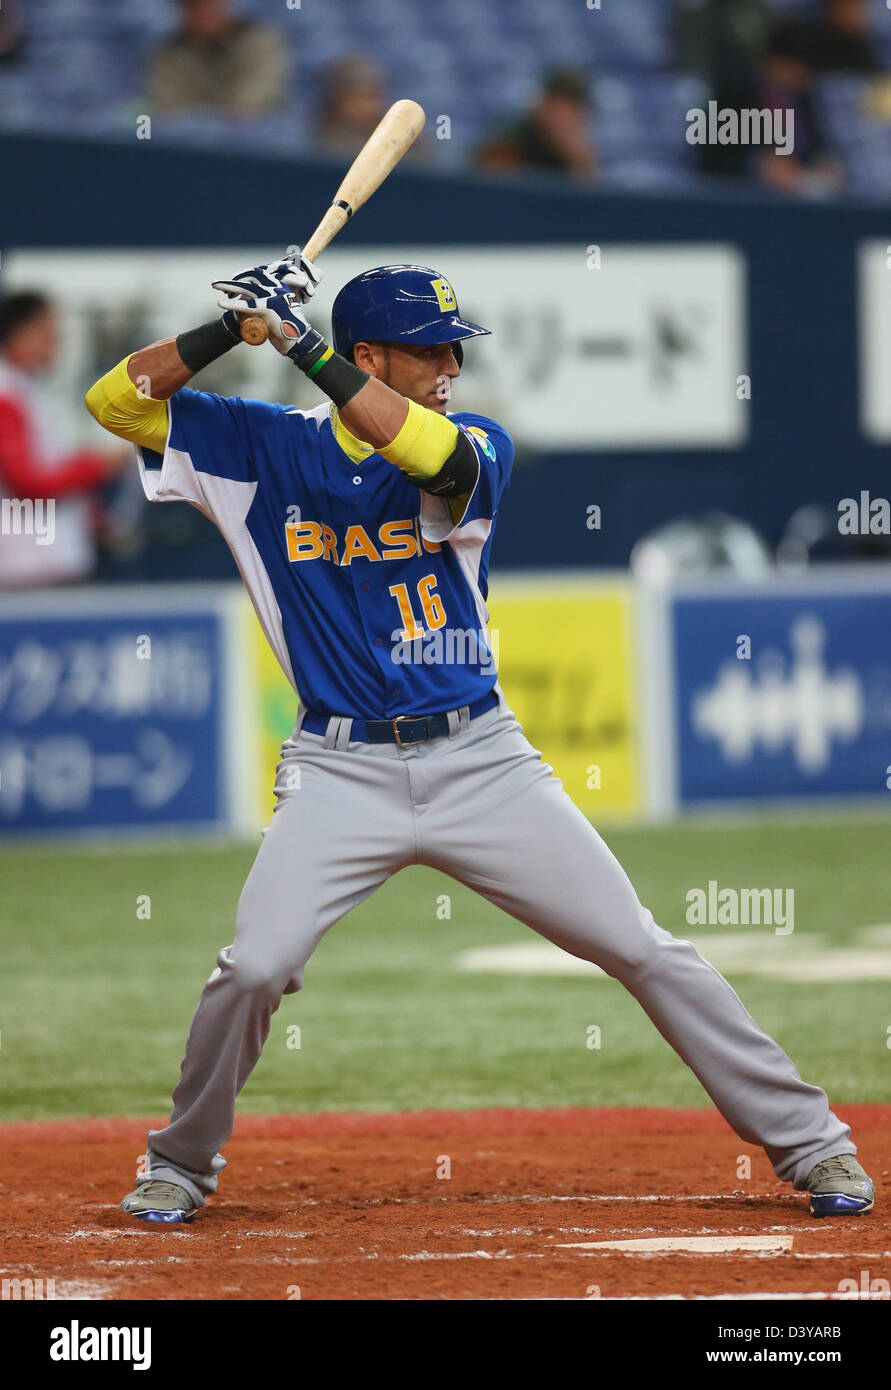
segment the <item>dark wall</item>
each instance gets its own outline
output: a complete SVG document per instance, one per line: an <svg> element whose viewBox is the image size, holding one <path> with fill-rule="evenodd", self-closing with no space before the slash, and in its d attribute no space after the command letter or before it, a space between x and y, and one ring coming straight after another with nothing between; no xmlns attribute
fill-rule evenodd
<svg viewBox="0 0 891 1390"><path fill-rule="evenodd" d="M536 564L624 564L638 535L681 511L719 507L752 520L776 541L789 514L805 501L822 501L834 507L840 497L864 490L888 495L888 451L863 439L858 424L855 252L862 237L891 238L891 207L852 203L825 205L744 196L732 189L715 195L636 195L578 191L545 177L500 183L400 172L390 180L386 200L372 200L341 237L353 246L411 240L462 244L611 243L726 241L738 245L748 260L750 362L753 381L750 440L741 450L604 452L521 459L500 517L494 559L500 566L528 564L524 537L536 531ZM289 244L312 210L326 205L343 174L341 167L164 147L154 142L94 143L0 136L0 249L47 246L210 246L223 243ZM600 532L564 529L566 516L584 517L589 502L598 501L608 522Z"/></svg>

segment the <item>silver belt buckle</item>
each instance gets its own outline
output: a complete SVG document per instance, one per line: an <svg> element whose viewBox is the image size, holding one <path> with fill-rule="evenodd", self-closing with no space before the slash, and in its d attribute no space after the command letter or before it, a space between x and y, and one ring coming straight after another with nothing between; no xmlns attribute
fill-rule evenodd
<svg viewBox="0 0 891 1390"><path fill-rule="evenodd" d="M414 746L424 741L423 739L403 741L398 728L398 724L400 720L410 719L411 717L403 714L392 719L392 725L397 745L403 747Z"/></svg>

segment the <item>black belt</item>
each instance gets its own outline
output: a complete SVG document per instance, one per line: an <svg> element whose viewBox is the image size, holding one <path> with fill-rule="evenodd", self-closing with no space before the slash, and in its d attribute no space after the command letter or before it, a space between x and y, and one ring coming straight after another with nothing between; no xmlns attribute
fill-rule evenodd
<svg viewBox="0 0 891 1390"><path fill-rule="evenodd" d="M349 740L370 743L394 743L403 746L419 743L449 734L449 719L447 711L423 716L400 715L392 719L353 719ZM315 734L325 734L332 716L308 712L300 728ZM468 706L470 720L498 705L498 695L493 690Z"/></svg>

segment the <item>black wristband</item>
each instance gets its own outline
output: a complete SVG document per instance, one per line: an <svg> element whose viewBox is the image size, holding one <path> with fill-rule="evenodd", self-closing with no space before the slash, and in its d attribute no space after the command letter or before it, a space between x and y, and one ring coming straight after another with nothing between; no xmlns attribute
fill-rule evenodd
<svg viewBox="0 0 891 1390"><path fill-rule="evenodd" d="M297 364L304 372L333 402L339 408L345 406L362 388L369 379L369 375L331 349L327 343L323 342Z"/></svg>
<svg viewBox="0 0 891 1390"><path fill-rule="evenodd" d="M479 472L479 462L475 449L463 432L459 430L459 436L455 448L446 460L439 472L431 477L415 477L408 473L405 474L406 478L424 491L436 496L447 498L461 495L472 490L476 483Z"/></svg>
<svg viewBox="0 0 891 1390"><path fill-rule="evenodd" d="M191 372L196 373L234 347L238 341L226 327L221 319L216 319L197 328L184 332L176 337L176 347L182 361Z"/></svg>

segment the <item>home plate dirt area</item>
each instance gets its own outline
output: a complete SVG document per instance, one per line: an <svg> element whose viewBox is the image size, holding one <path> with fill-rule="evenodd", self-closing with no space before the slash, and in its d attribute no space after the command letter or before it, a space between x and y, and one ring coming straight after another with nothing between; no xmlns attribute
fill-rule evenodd
<svg viewBox="0 0 891 1390"><path fill-rule="evenodd" d="M777 1181L764 1155L736 1138L716 1113L705 1110L517 1110L243 1117L237 1126L218 1194L188 1227L145 1226L118 1211L153 1120L90 1120L9 1124L0 1128L4 1216L0 1263L3 1278L53 1279L56 1299L479 1299L775 1296L817 1299L876 1295L891 1276L891 1106L840 1106L878 1187L875 1213L861 1218L813 1220L805 1198Z"/></svg>

